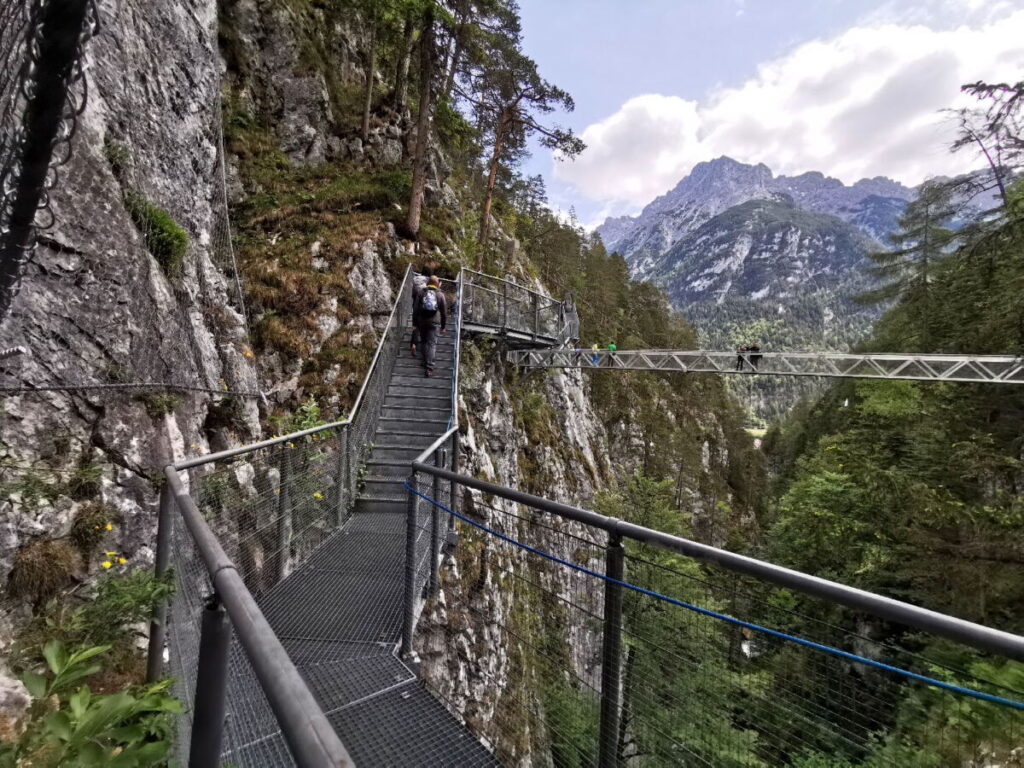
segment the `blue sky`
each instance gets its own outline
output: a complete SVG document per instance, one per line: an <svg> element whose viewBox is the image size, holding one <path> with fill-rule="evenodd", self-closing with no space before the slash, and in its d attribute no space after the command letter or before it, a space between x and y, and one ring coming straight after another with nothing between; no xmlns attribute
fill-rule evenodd
<svg viewBox="0 0 1024 768"><path fill-rule="evenodd" d="M978 77L1020 78L1024 73L1024 0L618 0L520 0L526 52L536 60L543 75L574 95L576 112L554 118L580 132L590 147L574 164L553 164L550 152L538 149L523 170L544 174L553 206L566 210L573 205L584 224L597 224L607 214L635 213L647 202L673 186L697 162L725 153L745 162L764 162L780 174L820 170L850 183L864 176L887 175L909 184L971 165L973 158L948 158L949 124L938 111L957 104L959 84Z"/></svg>

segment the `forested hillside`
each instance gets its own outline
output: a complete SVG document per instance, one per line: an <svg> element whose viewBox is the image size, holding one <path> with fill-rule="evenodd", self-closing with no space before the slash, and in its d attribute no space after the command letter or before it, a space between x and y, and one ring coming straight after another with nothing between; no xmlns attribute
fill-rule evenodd
<svg viewBox="0 0 1024 768"><path fill-rule="evenodd" d="M775 488L764 530L763 554L787 565L1013 632L1024 632L1024 396L1019 387L891 381L851 381L834 384L822 398L802 403L780 426L770 429L764 445L775 472ZM952 209L945 204L959 192L954 183L935 186L904 216L897 249L874 257L882 293L898 299L863 346L865 350L1024 354L1024 182L1009 183L1021 158L1020 101L1024 86L978 89L991 131L985 138L1006 147L1005 164L970 182L1004 190L997 209L976 218L954 236L948 227ZM902 736L935 726L945 718L934 702L906 700L892 728L865 765L895 754ZM999 765L1015 745L998 724L980 718L972 724ZM933 644L920 649L962 669L979 664L975 657ZM1021 665L1007 662L989 667L990 676L1018 689L1024 680ZM916 755L906 765L946 765L938 743L932 753Z"/></svg>

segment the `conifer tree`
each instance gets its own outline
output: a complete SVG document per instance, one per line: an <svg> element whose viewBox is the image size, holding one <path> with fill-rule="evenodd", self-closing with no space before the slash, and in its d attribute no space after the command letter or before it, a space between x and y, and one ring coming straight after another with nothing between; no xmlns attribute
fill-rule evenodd
<svg viewBox="0 0 1024 768"><path fill-rule="evenodd" d="M922 340L926 346L932 341L932 326L934 315L929 286L934 281L936 268L947 253L954 238L954 231L948 226L956 213L952 187L948 184L931 182L922 186L918 198L910 203L898 221L900 229L889 238L894 248L869 254L871 264L866 271L880 283L876 288L857 297L859 303L874 304L898 299L916 308Z"/></svg>
<svg viewBox="0 0 1024 768"><path fill-rule="evenodd" d="M409 234L415 239L419 236L423 199L426 186L427 157L431 138L431 112L433 105L433 83L435 72L436 53L435 48L435 6L432 0L428 0L424 5L421 15L419 50L419 92L415 155L413 159L413 170L412 187L406 225Z"/></svg>
<svg viewBox="0 0 1024 768"><path fill-rule="evenodd" d="M482 268L483 253L489 237L491 212L499 168L503 162L512 164L524 155L529 136L539 136L541 145L558 151L561 157L574 157L586 147L570 130L542 123L540 117L561 108L572 112L574 104L570 94L540 77L535 62L520 51L518 27L499 35L491 35L489 50L468 78L468 90L460 90L460 94L473 106L478 122L491 147L486 166L487 170L478 240L482 244L476 268Z"/></svg>

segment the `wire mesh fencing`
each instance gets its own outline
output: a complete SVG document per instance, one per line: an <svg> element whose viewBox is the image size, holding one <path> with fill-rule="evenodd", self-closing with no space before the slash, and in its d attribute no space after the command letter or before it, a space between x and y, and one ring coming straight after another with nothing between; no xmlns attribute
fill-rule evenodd
<svg viewBox="0 0 1024 768"><path fill-rule="evenodd" d="M427 502L455 524L440 568L440 582L417 627L415 643L424 659L425 679L433 692L458 712L504 763L565 766L708 766L820 768L943 767L972 768L1015 765L1024 755L1024 665L818 599L806 597L654 545L626 539L620 579L606 533L500 495L456 484L454 500L441 484L439 503ZM619 594L621 609L608 614L609 595Z"/></svg>
<svg viewBox="0 0 1024 768"><path fill-rule="evenodd" d="M493 750L502 765L596 765L600 703L603 608L602 582L597 576L535 556L514 542L549 552L560 559L603 574L606 553L603 534L503 499L454 486L462 520L433 503L425 502L441 518L440 528L451 527L441 564L438 591L433 593L417 626L416 640L426 686L452 709L463 714L465 721ZM437 487L442 505L450 509L451 484L443 480ZM433 493L433 480L428 476L423 484L428 495ZM495 533L479 529L466 520L480 523Z"/></svg>
<svg viewBox="0 0 1024 768"><path fill-rule="evenodd" d="M188 496L312 689L338 709L374 691L374 674L365 673L367 666L390 684L413 679L394 656L402 622L403 582L397 562L393 579L383 576L391 557L401 557L405 516L352 518L395 363L411 312L411 270L407 270L373 361L348 421L322 427L312 426L240 452L188 463ZM173 526L171 561L178 587L169 620L168 645L171 673L182 701L192 702L196 694L202 617L211 591L209 566L192 533L179 523ZM236 641L229 654L223 759L239 765L288 765L283 737L248 659ZM179 727L179 746L188 745L193 723L191 710Z"/></svg>
<svg viewBox="0 0 1024 768"><path fill-rule="evenodd" d="M341 425L230 459L189 469L190 497L253 596L265 603L278 585L314 555L350 514L352 499L344 450L346 425ZM168 644L171 677L175 680L176 694L187 705L195 700L203 610L211 594L210 573L191 533L179 522L174 523L171 561L177 585L169 619ZM225 759L243 765L280 763L262 761L267 749L279 751L284 748L275 718L243 650L234 642L229 655L228 688L224 750ZM178 744L187 749L192 728L190 708L179 725ZM244 760L246 750L263 757Z"/></svg>
<svg viewBox="0 0 1024 768"><path fill-rule="evenodd" d="M464 269L464 320L468 325L492 329L494 333L505 334L512 333L536 338L542 342L559 346L579 336L578 318L575 307L571 300L561 301L509 281Z"/></svg>

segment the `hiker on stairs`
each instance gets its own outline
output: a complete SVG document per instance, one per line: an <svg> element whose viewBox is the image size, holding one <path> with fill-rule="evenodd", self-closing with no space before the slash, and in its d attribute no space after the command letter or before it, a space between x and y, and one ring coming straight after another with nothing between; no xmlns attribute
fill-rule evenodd
<svg viewBox="0 0 1024 768"><path fill-rule="evenodd" d="M433 376L436 356L438 333L444 333L446 328L447 304L445 297L440 288L440 281L435 275L428 278L426 287L419 293L415 301L413 316L414 329L418 330L425 368L425 376L429 377Z"/></svg>
<svg viewBox="0 0 1024 768"><path fill-rule="evenodd" d="M417 351L416 347L420 342L418 329L415 324L415 314L417 302L420 295L426 286L428 279L434 275L432 271L427 274L414 274L412 281L412 297L413 327L411 337L410 352L413 357L416 357Z"/></svg>

